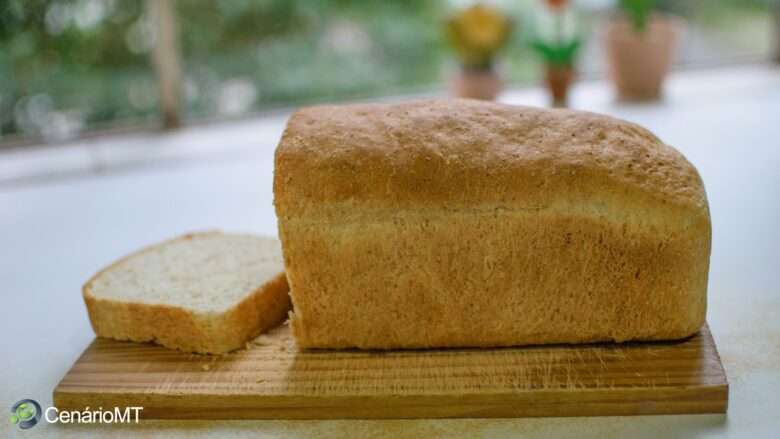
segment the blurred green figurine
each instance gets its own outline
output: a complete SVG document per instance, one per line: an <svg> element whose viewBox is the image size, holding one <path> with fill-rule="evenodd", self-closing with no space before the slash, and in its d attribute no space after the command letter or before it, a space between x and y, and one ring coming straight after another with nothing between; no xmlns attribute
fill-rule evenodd
<svg viewBox="0 0 780 439"><path fill-rule="evenodd" d="M531 44L532 48L540 55L545 64L544 81L550 94L552 107L565 107L568 103L568 91L576 76L576 57L581 46L582 38L576 31L574 16L567 0L545 0L545 13L540 15L536 28L535 36Z"/></svg>
<svg viewBox="0 0 780 439"><path fill-rule="evenodd" d="M494 100L502 88L502 82L495 68L495 58L500 49L505 45L511 33L511 22L500 10L481 4L476 4L458 13L447 20L446 25L447 36L460 61L461 69L451 81L455 96L487 100Z"/></svg>

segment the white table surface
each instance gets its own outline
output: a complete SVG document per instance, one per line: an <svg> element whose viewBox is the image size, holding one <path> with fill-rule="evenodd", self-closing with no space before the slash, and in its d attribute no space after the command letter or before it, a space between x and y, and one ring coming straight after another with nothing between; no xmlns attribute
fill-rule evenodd
<svg viewBox="0 0 780 439"><path fill-rule="evenodd" d="M141 246L191 230L216 228L276 235L276 224L272 204L272 153L286 117L282 116L192 128L165 135L145 135L77 142L67 147L0 154L0 329L4 335L0 365L0 408L7 411L17 399L31 398L48 407L54 386L93 338L80 293L81 284L101 267ZM354 421L150 421L139 424L62 426L43 424L21 432L2 419L0 437L138 435L284 437L308 436L335 437L425 436L516 437L522 434L588 437L780 437L780 228L780 68L755 66L676 74L670 82L666 100L659 104L634 106L614 104L606 84L598 82L578 85L572 106L616 115L642 124L682 151L701 172L709 196L713 225L713 245L710 274L708 319L731 384L728 415L698 415L580 418ZM545 102L540 89L506 93L502 100L539 106ZM60 175L40 179L26 176L54 172Z"/></svg>

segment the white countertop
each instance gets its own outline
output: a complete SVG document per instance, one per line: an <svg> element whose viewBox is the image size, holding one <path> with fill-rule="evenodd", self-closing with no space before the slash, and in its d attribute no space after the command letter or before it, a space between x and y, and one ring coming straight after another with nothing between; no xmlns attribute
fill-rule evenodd
<svg viewBox="0 0 780 439"><path fill-rule="evenodd" d="M71 146L0 154L0 295L4 304L0 317L0 329L4 335L0 368L0 407L7 411L18 399L31 398L48 407L53 388L94 336L80 295L81 284L105 264L139 247L187 231L213 228L276 235L271 186L273 150L286 118L281 116L187 129L167 135L144 135L79 142ZM780 68L755 66L676 74L672 79L665 102L651 105L620 105L613 103L607 86L600 82L581 84L574 94L573 107L612 114L644 125L685 154L700 171L707 189L713 222L713 245L710 274L708 319L730 381L729 414L713 415L577 418L356 421L150 421L139 424L63 426L42 424L24 432L0 419L1 437L141 435L283 437L309 436L328 437L430 436L507 437L530 434L588 437L780 437L780 233ZM540 89L506 93L503 101L533 105L544 104ZM42 178L26 176L53 171L58 175Z"/></svg>

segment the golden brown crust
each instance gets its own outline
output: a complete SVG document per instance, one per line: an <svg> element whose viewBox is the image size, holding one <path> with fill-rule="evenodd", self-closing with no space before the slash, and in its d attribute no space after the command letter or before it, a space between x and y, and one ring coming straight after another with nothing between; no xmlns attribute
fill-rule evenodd
<svg viewBox="0 0 780 439"><path fill-rule="evenodd" d="M145 252L152 251L175 240L188 239L208 233L221 233L213 231L189 234L158 244L147 247L117 261L99 272L84 285L82 291L91 324L97 336L139 342L153 342L173 349L208 354L222 354L245 346L246 342L264 331L280 324L286 318L291 305L287 280L284 272L280 273L223 313L199 314L184 308L160 304L152 304L120 301L95 297L91 292L91 288L96 279L125 260Z"/></svg>
<svg viewBox="0 0 780 439"><path fill-rule="evenodd" d="M292 117L276 152L274 193L286 269L295 310L292 326L300 346L323 348L374 348L501 345L681 338L696 332L704 320L711 231L706 195L698 172L681 154L635 124L595 114L565 110L543 110L464 100L433 100L394 105L360 105L319 107L301 110Z"/></svg>
<svg viewBox="0 0 780 439"><path fill-rule="evenodd" d="M482 347L529 344L678 339L695 333L704 321L709 247L708 235L700 232L662 234L638 227L616 227L608 222L550 212L498 212L494 214L450 213L437 215L408 213L395 216L392 220L339 226L290 223L282 227L294 306L293 330L300 346L318 348L407 348L475 346ZM308 261L330 261L325 265Z"/></svg>
<svg viewBox="0 0 780 439"><path fill-rule="evenodd" d="M617 202L640 205L647 202L697 211L707 210L706 198L701 180L695 168L675 149L662 143L648 131L634 124L598 114L571 110L547 110L460 99L418 101L394 105L368 104L304 108L292 116L276 151L274 189L277 212L280 216L324 214L322 206L359 202L360 208L379 207L405 208L442 204L452 207L502 203L516 207L537 208L564 197L579 199L593 193L612 198Z"/></svg>

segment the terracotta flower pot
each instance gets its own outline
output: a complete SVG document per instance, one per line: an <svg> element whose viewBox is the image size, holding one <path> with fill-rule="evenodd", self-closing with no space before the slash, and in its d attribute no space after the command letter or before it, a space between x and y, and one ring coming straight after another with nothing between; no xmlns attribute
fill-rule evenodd
<svg viewBox="0 0 780 439"><path fill-rule="evenodd" d="M458 73L453 76L451 84L454 94L459 97L487 100L494 100L503 88L503 84L501 79L494 69L473 69L463 68Z"/></svg>
<svg viewBox="0 0 780 439"><path fill-rule="evenodd" d="M563 66L547 65L545 73L545 84L550 94L552 107L566 107L568 104L568 95L569 89L575 78L576 72L572 66Z"/></svg>
<svg viewBox="0 0 780 439"><path fill-rule="evenodd" d="M647 26L643 32L637 32L625 17L616 17L610 21L604 34L604 43L610 77L615 85L618 98L622 100L654 100L660 98L664 79L671 65L679 36L683 28L683 22L679 19L657 14L648 19Z"/></svg>

